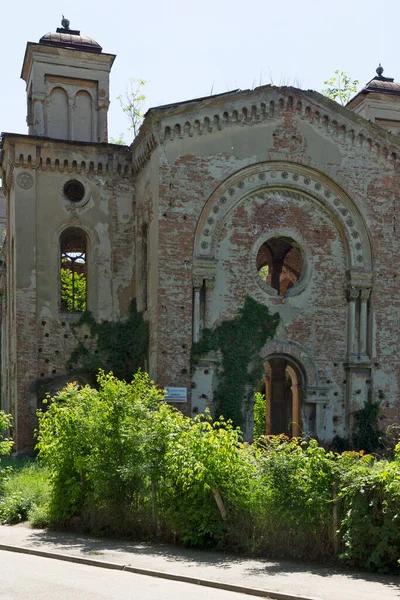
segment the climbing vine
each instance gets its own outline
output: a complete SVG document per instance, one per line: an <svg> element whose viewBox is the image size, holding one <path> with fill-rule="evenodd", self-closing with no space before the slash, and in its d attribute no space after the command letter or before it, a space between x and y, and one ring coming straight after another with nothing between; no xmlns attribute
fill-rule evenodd
<svg viewBox="0 0 400 600"><path fill-rule="evenodd" d="M93 376L93 381L100 368L106 373L111 372L118 378L130 381L139 368L145 369L148 356L149 333L148 324L143 318L142 313L137 311L136 300L132 300L129 312L127 316L115 321L107 321L97 322L90 311L83 312L79 320L71 326L78 341L78 345L71 354L66 365L69 371L80 371ZM90 334L87 340L78 335L86 327Z"/></svg>
<svg viewBox="0 0 400 600"><path fill-rule="evenodd" d="M222 357L214 399L218 414L222 414L225 418L232 419L234 426L243 426L242 404L246 393L253 393L263 374L263 362L259 353L266 341L274 336L277 327L279 323L279 317L277 313L271 315L267 307L247 296L245 302L234 319L224 321L212 329L203 329L200 341L192 345L191 352L191 365L192 371L202 358L210 352L220 352Z"/></svg>
<svg viewBox="0 0 400 600"><path fill-rule="evenodd" d="M359 450L363 450L370 453L375 451L382 446L382 440L383 432L380 430L379 425L380 400L384 399L384 394L380 389L379 394L379 400L373 402L370 395L362 408L354 412L354 427L352 439L355 449Z"/></svg>

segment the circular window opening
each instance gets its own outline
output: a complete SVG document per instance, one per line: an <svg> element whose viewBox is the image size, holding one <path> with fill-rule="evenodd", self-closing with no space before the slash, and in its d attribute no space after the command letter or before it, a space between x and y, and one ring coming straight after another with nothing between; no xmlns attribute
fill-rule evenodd
<svg viewBox="0 0 400 600"><path fill-rule="evenodd" d="M84 199L85 193L85 187L80 181L76 180L72 180L67 182L64 186L64 194L67 199L72 202L79 202Z"/></svg>
<svg viewBox="0 0 400 600"><path fill-rule="evenodd" d="M298 282L301 277L303 269L303 258L299 246L292 238L286 237L277 237L270 239L262 244L257 255L256 264L259 278L267 284L277 291L280 296L285 296L286 292Z"/></svg>

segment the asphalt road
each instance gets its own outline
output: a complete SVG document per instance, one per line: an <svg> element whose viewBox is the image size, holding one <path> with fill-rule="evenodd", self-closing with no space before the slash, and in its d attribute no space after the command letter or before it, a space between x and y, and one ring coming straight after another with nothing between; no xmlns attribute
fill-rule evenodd
<svg viewBox="0 0 400 600"><path fill-rule="evenodd" d="M254 596L220 590L120 571L112 570L17 553L0 551L0 598L10 600L100 600L104 599L141 600L252 600Z"/></svg>

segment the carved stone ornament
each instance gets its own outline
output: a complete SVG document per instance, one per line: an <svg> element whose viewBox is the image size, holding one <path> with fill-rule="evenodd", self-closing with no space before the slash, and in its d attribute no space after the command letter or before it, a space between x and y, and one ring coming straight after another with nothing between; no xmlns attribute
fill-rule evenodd
<svg viewBox="0 0 400 600"><path fill-rule="evenodd" d="M195 289L199 289L203 286L203 282L204 278L201 276L194 276L193 279L193 286Z"/></svg>
<svg viewBox="0 0 400 600"><path fill-rule="evenodd" d="M28 189L32 187L33 185L33 178L29 173L25 172L18 174L17 180L18 186L23 189Z"/></svg>
<svg viewBox="0 0 400 600"><path fill-rule="evenodd" d="M358 296L359 298L360 291L358 288L350 287L347 291L347 297L350 302L357 300Z"/></svg>
<svg viewBox="0 0 400 600"><path fill-rule="evenodd" d="M205 285L206 291L213 291L215 287L215 279L213 278L206 278L205 281Z"/></svg>
<svg viewBox="0 0 400 600"><path fill-rule="evenodd" d="M371 289L361 289L360 295L362 303L363 302L367 302L369 298L371 293Z"/></svg>

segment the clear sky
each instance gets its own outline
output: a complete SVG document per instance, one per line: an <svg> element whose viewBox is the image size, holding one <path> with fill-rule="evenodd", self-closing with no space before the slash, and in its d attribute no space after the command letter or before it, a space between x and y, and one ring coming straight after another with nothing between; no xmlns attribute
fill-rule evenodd
<svg viewBox="0 0 400 600"><path fill-rule="evenodd" d="M27 133L25 83L19 78L27 40L37 42L42 35L59 27L62 13L71 21L71 27L97 40L106 52L117 54L111 77L110 136L117 137L125 131L125 139L130 142L132 135L126 132L128 122L115 98L125 90L129 77L146 79L146 108L238 88L245 89L268 83L294 85L300 88L322 90L324 81L338 68L364 84L373 77L380 61L385 69L384 75L400 80L400 65L397 61L398 25L400 21L400 2L396 0L337 0L333 2L305 0L252 0L247 2L235 0L155 0L151 2L68 0L64 3L45 0L39 2L2 0L0 10L1 36L0 131Z"/></svg>

